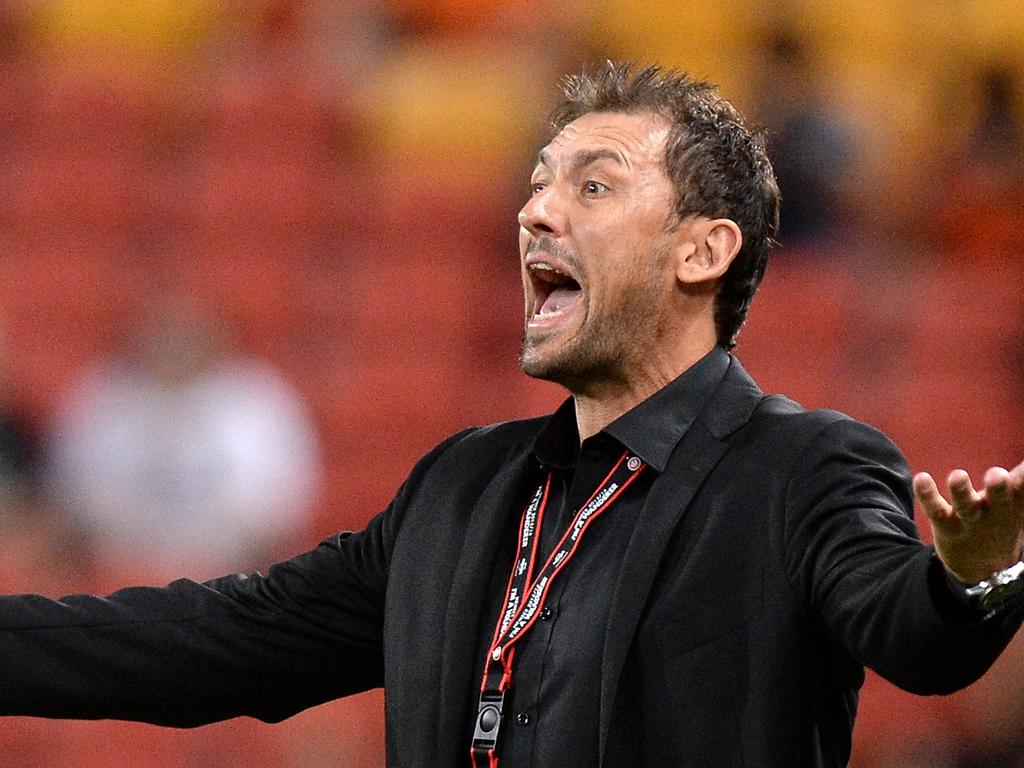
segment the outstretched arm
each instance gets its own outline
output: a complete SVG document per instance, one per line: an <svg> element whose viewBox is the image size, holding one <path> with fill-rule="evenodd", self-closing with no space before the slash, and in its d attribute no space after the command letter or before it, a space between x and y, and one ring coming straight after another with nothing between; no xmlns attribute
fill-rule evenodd
<svg viewBox="0 0 1024 768"><path fill-rule="evenodd" d="M192 726L243 715L275 722L315 704L384 684L383 617L391 547L409 500L438 456L464 432L442 443L420 461L389 507L358 533L341 533L324 540L316 549L271 567L267 575L230 576L201 584L181 579L163 588L138 587L122 590L107 597L72 595L58 601L35 595L0 596L0 714L74 718L117 718L177 726Z"/></svg>
<svg viewBox="0 0 1024 768"><path fill-rule="evenodd" d="M135 587L104 597L73 595L58 601L34 595L0 595L0 713L71 718L115 718L189 727L245 714L273 722L314 704L382 684L381 627L383 588L379 518L360 534L333 536L311 552L272 567L267 575L233 576L201 584L180 579L165 588Z"/></svg>
<svg viewBox="0 0 1024 768"><path fill-rule="evenodd" d="M947 481L951 502L946 500L939 491L933 478L927 473L919 473L914 478L914 491L931 524L936 551L948 571L964 584L975 584L1019 561L1024 550L1024 461L1011 471L998 467L990 468L983 476L984 488L975 490L968 472L958 469L950 473Z"/></svg>
<svg viewBox="0 0 1024 768"><path fill-rule="evenodd" d="M829 422L806 447L791 478L787 498L790 534L787 555L795 583L806 592L812 613L820 617L829 636L844 646L853 658L905 690L920 694L946 694L971 684L986 671L1013 636L1024 617L1024 604L1016 600L997 612L966 611L948 587L943 565L931 547L922 547L914 531L910 474L898 449L884 435L864 425L840 417ZM1011 564L1018 551L998 534L991 538L1003 544L1003 562L974 563L982 574L974 583ZM973 578L973 573L960 572L960 578Z"/></svg>

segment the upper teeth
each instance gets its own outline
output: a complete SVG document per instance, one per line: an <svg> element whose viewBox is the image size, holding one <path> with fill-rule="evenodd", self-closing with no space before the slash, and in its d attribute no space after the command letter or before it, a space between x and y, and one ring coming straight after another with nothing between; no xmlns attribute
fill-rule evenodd
<svg viewBox="0 0 1024 768"><path fill-rule="evenodd" d="M529 265L530 270L536 274L539 278L549 282L555 282L561 280L568 280L568 276L561 272L549 263L543 262L535 262Z"/></svg>

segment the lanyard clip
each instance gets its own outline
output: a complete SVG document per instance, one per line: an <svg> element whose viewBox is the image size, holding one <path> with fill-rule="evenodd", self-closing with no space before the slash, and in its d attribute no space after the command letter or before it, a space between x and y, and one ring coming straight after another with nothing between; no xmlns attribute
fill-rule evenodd
<svg viewBox="0 0 1024 768"><path fill-rule="evenodd" d="M497 743L502 720L502 715L505 699L505 691L483 691L480 696L473 741L473 750L488 750L494 749Z"/></svg>

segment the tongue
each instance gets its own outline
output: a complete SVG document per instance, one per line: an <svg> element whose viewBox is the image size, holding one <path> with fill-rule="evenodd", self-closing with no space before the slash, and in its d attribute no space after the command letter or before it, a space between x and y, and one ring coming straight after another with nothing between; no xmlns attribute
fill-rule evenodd
<svg viewBox="0 0 1024 768"><path fill-rule="evenodd" d="M562 310L575 301L579 294L579 289L574 287L557 287L548 295L541 307L538 314L551 314Z"/></svg>

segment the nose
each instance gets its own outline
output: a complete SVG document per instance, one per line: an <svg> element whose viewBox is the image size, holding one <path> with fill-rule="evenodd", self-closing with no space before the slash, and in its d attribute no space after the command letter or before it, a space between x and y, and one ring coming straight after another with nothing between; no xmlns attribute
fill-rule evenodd
<svg viewBox="0 0 1024 768"><path fill-rule="evenodd" d="M534 237L545 235L557 237L564 233L567 222L564 203L554 184L534 192L518 214L518 223Z"/></svg>

